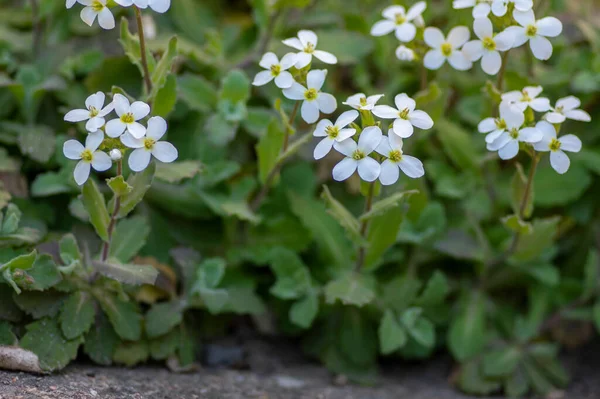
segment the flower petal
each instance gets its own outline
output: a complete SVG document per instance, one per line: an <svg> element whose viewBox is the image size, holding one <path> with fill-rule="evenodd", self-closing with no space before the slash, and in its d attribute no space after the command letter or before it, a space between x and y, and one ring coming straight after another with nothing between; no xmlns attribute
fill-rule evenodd
<svg viewBox="0 0 600 399"><path fill-rule="evenodd" d="M151 153L143 148L138 148L133 151L129 157L128 164L131 170L135 172L139 172L145 169L149 165L151 157Z"/></svg>
<svg viewBox="0 0 600 399"><path fill-rule="evenodd" d="M536 128L534 127L526 127L528 128L524 128L519 131L519 136L518 140L522 142L531 143L536 143L542 140L544 136L542 132Z"/></svg>
<svg viewBox="0 0 600 399"><path fill-rule="evenodd" d="M88 97L85 102L86 107L88 110L92 107L97 108L95 109L100 110L103 108L105 100L105 95L103 92L99 91L98 92Z"/></svg>
<svg viewBox="0 0 600 399"><path fill-rule="evenodd" d="M485 73L489 75L496 75L500 69L502 64L502 60L500 54L496 51L489 51L484 54L482 58L481 66Z"/></svg>
<svg viewBox="0 0 600 399"><path fill-rule="evenodd" d="M301 52L297 54L295 67L298 69L302 69L309 65L312 61L312 54L310 54L305 52Z"/></svg>
<svg viewBox="0 0 600 399"><path fill-rule="evenodd" d="M282 70L286 70L290 68L296 64L297 60L297 54L295 53L288 53L283 56L283 57L280 62L281 68Z"/></svg>
<svg viewBox="0 0 600 399"><path fill-rule="evenodd" d="M389 138L393 136L387 136L382 138L379 145L376 147L375 151L381 155L387 157L388 157L392 149Z"/></svg>
<svg viewBox="0 0 600 399"><path fill-rule="evenodd" d="M474 19L486 17L490 14L491 8L490 4L486 3L479 3L473 8L472 15Z"/></svg>
<svg viewBox="0 0 600 399"><path fill-rule="evenodd" d="M317 99L317 103L319 108L323 113L328 114L332 113L336 110L337 106L337 101L333 95L326 93L320 93Z"/></svg>
<svg viewBox="0 0 600 399"><path fill-rule="evenodd" d="M283 90L283 93L286 98L293 100L304 100L304 96L307 89L303 86L300 84L296 82L294 82L291 87Z"/></svg>
<svg viewBox="0 0 600 399"><path fill-rule="evenodd" d="M79 161L76 166L74 170L74 178L76 183L80 186L84 184L87 180L89 177L91 167L90 163L82 161Z"/></svg>
<svg viewBox="0 0 600 399"><path fill-rule="evenodd" d="M516 140L510 140L505 146L501 148L498 152L499 157L504 160L508 160L513 158L518 154L519 148L519 142Z"/></svg>
<svg viewBox="0 0 600 399"><path fill-rule="evenodd" d="M409 8L406 14L406 19L410 21L411 21L419 16L425 11L427 7L427 3L424 1L419 1Z"/></svg>
<svg viewBox="0 0 600 399"><path fill-rule="evenodd" d="M100 172L108 170L112 165L112 161L109 155L102 151L97 151L93 153L93 157L91 165L95 170Z"/></svg>
<svg viewBox="0 0 600 399"><path fill-rule="evenodd" d="M405 22L395 28L395 35L398 40L402 42L410 42L415 38L416 34L416 29L415 25L409 22Z"/></svg>
<svg viewBox="0 0 600 399"><path fill-rule="evenodd" d="M104 132L100 131L96 131L96 132L91 133L90 132L86 138L85 147L93 152L97 150L97 149L102 143L104 139Z"/></svg>
<svg viewBox="0 0 600 399"><path fill-rule="evenodd" d="M335 140L340 142L345 140L355 135L356 133L356 129L352 128L348 128L344 129L341 129L337 136Z"/></svg>
<svg viewBox="0 0 600 399"><path fill-rule="evenodd" d="M470 38L470 32L468 28L464 26L457 26L450 31L448 35L447 42L451 44L455 50L464 45Z"/></svg>
<svg viewBox="0 0 600 399"><path fill-rule="evenodd" d="M118 93L114 95L113 99L113 103L115 107L115 110L118 116L122 116L122 115L127 113L130 112L130 103L128 99L124 96Z"/></svg>
<svg viewBox="0 0 600 399"><path fill-rule="evenodd" d="M440 50L434 49L427 52L425 56L423 61L426 68L432 70L436 70L440 68L444 64L446 59Z"/></svg>
<svg viewBox="0 0 600 399"><path fill-rule="evenodd" d="M301 42L298 38L290 38L282 41L283 44L285 45L301 51L304 50L304 47Z"/></svg>
<svg viewBox="0 0 600 399"><path fill-rule="evenodd" d="M132 104L131 105L131 111L136 121L142 119L147 116L150 112L150 107L149 105L145 103L140 101L137 101Z"/></svg>
<svg viewBox="0 0 600 399"><path fill-rule="evenodd" d="M160 141L155 144L152 150L152 155L161 162L166 163L170 163L176 160L178 156L178 152L174 145L168 142L164 141Z"/></svg>
<svg viewBox="0 0 600 399"><path fill-rule="evenodd" d="M532 10L525 11L523 12L518 10L514 10L513 13L513 17L521 26L526 27L529 25L535 24L535 18L534 11Z"/></svg>
<svg viewBox="0 0 600 399"><path fill-rule="evenodd" d="M134 138L129 132L126 133L120 136L120 140L126 147L134 149L141 148L145 145L144 144L143 140Z"/></svg>
<svg viewBox="0 0 600 399"><path fill-rule="evenodd" d="M256 86L262 86L268 83L274 79L274 77L271 71L262 71L258 73L257 74L254 79L252 84Z"/></svg>
<svg viewBox="0 0 600 399"><path fill-rule="evenodd" d="M127 126L127 131L135 138L139 139L143 137L146 133L146 129L143 125L138 122L134 122L130 124L125 125Z"/></svg>
<svg viewBox="0 0 600 399"><path fill-rule="evenodd" d="M455 9L464 9L474 7L476 3L476 0L454 0L452 5L454 10Z"/></svg>
<svg viewBox="0 0 600 399"><path fill-rule="evenodd" d="M367 155L374 151L378 146L382 140L383 136L380 128L376 126L369 126L362 131L359 138L358 143L358 148L362 151Z"/></svg>
<svg viewBox="0 0 600 399"><path fill-rule="evenodd" d="M328 52L320 50L315 50L313 53L314 56L321 61L327 64L336 64L338 60L337 59L334 55Z"/></svg>
<svg viewBox="0 0 600 399"><path fill-rule="evenodd" d="M496 0L492 3L491 8L492 12L495 16L500 17L506 15L508 8L508 1L506 0Z"/></svg>
<svg viewBox="0 0 600 399"><path fill-rule="evenodd" d="M566 118L566 116L560 113L556 112L548 112L544 117L545 120L553 124L559 124L565 122Z"/></svg>
<svg viewBox="0 0 600 399"><path fill-rule="evenodd" d="M534 110L538 112L545 112L550 110L551 106L549 100L546 98L534 98L529 104L530 107Z"/></svg>
<svg viewBox="0 0 600 399"><path fill-rule="evenodd" d="M294 79L290 72L286 71L282 71L275 79L275 82L276 86L282 89L289 88L294 83Z"/></svg>
<svg viewBox="0 0 600 399"><path fill-rule="evenodd" d="M490 117L483 120L478 124L478 131L481 133L489 133L497 129L497 127L495 119Z"/></svg>
<svg viewBox="0 0 600 399"><path fill-rule="evenodd" d="M365 94L363 93L358 93L356 94L351 96L347 98L346 102L343 102L344 105L347 105L351 107L356 109L360 109L361 107L361 99L366 98Z"/></svg>
<svg viewBox="0 0 600 399"><path fill-rule="evenodd" d="M82 121L87 120L90 118L90 111L88 110L81 109L78 109L70 111L65 115L64 120L68 122L78 122Z"/></svg>
<svg viewBox="0 0 600 399"><path fill-rule="evenodd" d="M506 145L511 141L514 141L507 132L503 132L497 139L492 142L488 143L487 148L488 150L492 151L496 151L502 148Z"/></svg>
<svg viewBox="0 0 600 399"><path fill-rule="evenodd" d="M322 88L324 82L327 75L327 70L311 70L307 75L307 89L314 89L318 91Z"/></svg>
<svg viewBox="0 0 600 399"><path fill-rule="evenodd" d="M347 157L351 157L353 153L358 147L357 143L353 140L352 139L348 139L340 142L334 142L334 149Z"/></svg>
<svg viewBox="0 0 600 399"><path fill-rule="evenodd" d="M358 161L358 173L362 180L369 182L373 182L378 178L380 174L381 168L380 164L374 159L369 157L366 157Z"/></svg>
<svg viewBox="0 0 600 399"><path fill-rule="evenodd" d="M469 70L472 66L472 62L468 60L464 53L460 51L454 51L448 59L449 64L455 69L461 71Z"/></svg>
<svg viewBox="0 0 600 399"><path fill-rule="evenodd" d="M542 36L551 37L556 37L562 33L563 27L561 21L554 17L546 17L537 21L537 34Z"/></svg>
<svg viewBox="0 0 600 399"><path fill-rule="evenodd" d="M565 115L568 119L586 122L590 122L591 120L591 116L586 112L582 110L572 110L566 112Z"/></svg>
<svg viewBox="0 0 600 399"><path fill-rule="evenodd" d="M380 168L380 172L379 179L382 185L386 186L391 185L397 182L399 178L400 173L399 172L399 168L397 164L387 159L381 164Z"/></svg>
<svg viewBox="0 0 600 399"><path fill-rule="evenodd" d="M552 56L553 50L552 44L549 40L542 36L538 35L530 39L530 47L535 57L540 60L548 60Z"/></svg>
<svg viewBox="0 0 600 399"><path fill-rule="evenodd" d="M550 162L552 167L557 173L562 174L566 173L570 166L570 160L564 152L559 150L560 151L554 151L550 153Z"/></svg>
<svg viewBox="0 0 600 399"><path fill-rule="evenodd" d="M492 37L493 35L493 26L491 20L486 17L484 18L478 18L474 20L473 28L474 32L478 38L482 40L485 38Z"/></svg>
<svg viewBox="0 0 600 399"><path fill-rule="evenodd" d="M582 147L582 143L580 139L576 136L572 134L568 134L559 138L561 145L561 150L572 152L576 153L581 151Z"/></svg>
<svg viewBox="0 0 600 399"><path fill-rule="evenodd" d="M151 9L158 13L165 13L169 9L171 4L171 0L149 0L149 5Z"/></svg>
<svg viewBox="0 0 600 399"><path fill-rule="evenodd" d="M416 104L415 100L410 97L405 93L402 93L395 96L394 101L396 106L399 111L404 111L402 110L408 109L409 112L411 112L415 109L416 105ZM396 114L397 118L398 114Z"/></svg>
<svg viewBox="0 0 600 399"><path fill-rule="evenodd" d="M300 30L298 33L298 37L300 41L304 47L307 47L307 45L311 44L315 47L316 47L318 43L318 38L314 31L308 30Z"/></svg>
<svg viewBox="0 0 600 399"><path fill-rule="evenodd" d="M556 104L556 108L560 108L559 107L565 111L568 111L576 109L580 107L581 103L581 102L577 97L573 96L568 96L557 100Z"/></svg>
<svg viewBox="0 0 600 399"><path fill-rule="evenodd" d="M407 155L403 155L401 160L398 165L402 172L406 174L409 178L418 178L422 177L425 173L424 169L423 164L420 160L414 157Z"/></svg>
<svg viewBox="0 0 600 399"><path fill-rule="evenodd" d="M327 155L331 150L333 146L334 140L328 137L325 137L318 143L314 150L313 155L315 160L317 160L321 159Z"/></svg>
<svg viewBox="0 0 600 399"><path fill-rule="evenodd" d="M394 120L393 127L393 132L397 135L402 138L407 138L413 135L414 129L412 124L410 121L403 119L399 118Z"/></svg>
<svg viewBox="0 0 600 399"><path fill-rule="evenodd" d="M335 126L341 129L345 127L351 123L358 118L359 114L356 110L348 110L350 111L346 111L340 115L337 119L335 123Z"/></svg>
<svg viewBox="0 0 600 399"><path fill-rule="evenodd" d="M424 40L429 47L436 49L440 47L445 41L445 38L441 30L435 27L427 27L424 32Z"/></svg>
<svg viewBox="0 0 600 399"><path fill-rule="evenodd" d="M146 132L146 136L157 141L163 137L167 130L167 122L162 117L156 116L148 119L148 126Z"/></svg>
<svg viewBox="0 0 600 399"><path fill-rule="evenodd" d="M512 36L513 40L512 48L517 48L521 46L527 42L529 38L526 33L526 28L519 26L511 26L502 31L506 34Z"/></svg>
<svg viewBox="0 0 600 399"><path fill-rule="evenodd" d="M92 7L86 7L82 9L80 13L80 17L88 26L92 26L97 14ZM84 181L87 180L87 175ZM89 175L89 169L88 171L88 177Z"/></svg>
<svg viewBox="0 0 600 399"><path fill-rule="evenodd" d="M81 159L81 154L84 150L84 146L76 140L67 140L63 145L63 153L66 158L73 160L77 160Z"/></svg>
<svg viewBox="0 0 600 399"><path fill-rule="evenodd" d="M303 101L301 108L301 115L305 122L311 124L315 122L319 119L319 107L316 101Z"/></svg>
<svg viewBox="0 0 600 399"><path fill-rule="evenodd" d="M515 31L509 31L505 30L505 31L499 33L493 38L496 45L496 50L501 51L506 51L510 49L514 46L515 39L514 35Z"/></svg>
<svg viewBox="0 0 600 399"><path fill-rule="evenodd" d="M330 120L326 119L322 119L322 120L318 122L314 131L313 134L314 137L327 137L326 128L329 127L333 126L333 124Z"/></svg>
<svg viewBox="0 0 600 399"><path fill-rule="evenodd" d="M527 11L532 9L533 5L533 0L511 0L514 4L516 9L520 11Z"/></svg>
<svg viewBox="0 0 600 399"><path fill-rule="evenodd" d="M382 12L382 16L387 19L392 21L395 20L396 15L406 16L406 11L405 7L398 5L393 5L385 8Z"/></svg>
<svg viewBox="0 0 600 399"><path fill-rule="evenodd" d="M434 123L432 119L426 112L420 110L416 110L411 112L409 116L409 120L411 124L418 128L426 130L426 129L430 129L433 127Z"/></svg>
<svg viewBox="0 0 600 399"><path fill-rule="evenodd" d="M349 178L356 170L358 166L358 161L351 158L345 158L334 166L332 173L333 179L337 181L343 181Z"/></svg>
<svg viewBox="0 0 600 399"><path fill-rule="evenodd" d="M374 115L380 118L387 119L393 119L398 118L399 114L398 110L390 106L386 105L379 105L374 107L372 111Z"/></svg>
<svg viewBox="0 0 600 399"><path fill-rule="evenodd" d="M479 40L475 40L468 42L464 45L462 50L465 55L469 60L473 62L479 60L484 54L484 50L483 43Z"/></svg>
<svg viewBox="0 0 600 399"><path fill-rule="evenodd" d="M108 7L104 7L100 12L98 15L98 20L100 27L106 30L110 30L114 28L115 28L115 19Z"/></svg>
<svg viewBox="0 0 600 399"><path fill-rule="evenodd" d="M114 138L118 137L123 134L123 133L127 127L127 125L123 123L120 119L114 119L105 124L105 130L108 137Z"/></svg>

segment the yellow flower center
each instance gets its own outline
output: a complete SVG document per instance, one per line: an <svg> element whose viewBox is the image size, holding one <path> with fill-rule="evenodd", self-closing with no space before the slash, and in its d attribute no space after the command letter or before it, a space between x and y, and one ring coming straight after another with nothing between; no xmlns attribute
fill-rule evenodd
<svg viewBox="0 0 600 399"><path fill-rule="evenodd" d="M526 35L530 37L536 36L538 30L537 26L533 25L528 25L526 29Z"/></svg>
<svg viewBox="0 0 600 399"><path fill-rule="evenodd" d="M99 111L96 107L92 106L89 109L90 113L90 117L95 117L99 115Z"/></svg>
<svg viewBox="0 0 600 399"><path fill-rule="evenodd" d="M84 149L84 150L81 154L81 158L84 162L91 163L93 159L93 155L92 151L88 149Z"/></svg>
<svg viewBox="0 0 600 399"><path fill-rule="evenodd" d="M281 66L279 64L275 64L270 67L271 73L273 76L277 76L280 74L281 70Z"/></svg>
<svg viewBox="0 0 600 399"><path fill-rule="evenodd" d="M407 108L406 108L398 113L399 117L399 118L407 120L409 116L410 110Z"/></svg>
<svg viewBox="0 0 600 399"><path fill-rule="evenodd" d="M490 37L487 37L483 39L482 43L484 48L489 51L494 51L496 48L496 44L494 40Z"/></svg>
<svg viewBox="0 0 600 399"><path fill-rule="evenodd" d="M365 154L359 149L357 149L353 152L352 157L353 159L358 161L361 160L365 158Z"/></svg>
<svg viewBox="0 0 600 399"><path fill-rule="evenodd" d="M315 50L315 45L309 42L304 49L304 52L310 54L312 54Z"/></svg>
<svg viewBox="0 0 600 399"><path fill-rule="evenodd" d="M388 155L388 157L391 161L396 163L401 161L402 159L402 152L399 150L392 150Z"/></svg>
<svg viewBox="0 0 600 399"><path fill-rule="evenodd" d="M144 138L144 148L149 151L151 151L156 143L157 142L153 139L149 138Z"/></svg>
<svg viewBox="0 0 600 399"><path fill-rule="evenodd" d="M127 114L123 114L120 118L121 121L126 124L130 124L136 121L135 120L133 113L125 113Z"/></svg>
<svg viewBox="0 0 600 399"><path fill-rule="evenodd" d="M93 2L92 0L91 6L94 11L98 13L98 12L102 11L105 6L100 1L96 0L94 0Z"/></svg>
<svg viewBox="0 0 600 399"><path fill-rule="evenodd" d="M519 130L516 128L512 128L509 133L511 138L516 139L518 139L519 135Z"/></svg>
<svg viewBox="0 0 600 399"><path fill-rule="evenodd" d="M404 14L400 13L396 13L398 14L395 14L395 21L396 25L400 25L406 22L406 18Z"/></svg>
<svg viewBox="0 0 600 399"><path fill-rule="evenodd" d="M442 44L440 49L441 49L442 54L446 57L448 57L452 54L453 50L453 46L449 43L448 44L447 42Z"/></svg>
<svg viewBox="0 0 600 399"><path fill-rule="evenodd" d="M367 100L367 98L365 97L361 97L360 100L360 105L363 106L363 107L368 105Z"/></svg>
<svg viewBox="0 0 600 399"><path fill-rule="evenodd" d="M522 93L521 102L531 102L532 100L532 99L526 90L523 90Z"/></svg>
<svg viewBox="0 0 600 399"><path fill-rule="evenodd" d="M564 107L562 106L558 106L560 107L556 107L555 111L558 113L562 114L564 109Z"/></svg>
<svg viewBox="0 0 600 399"><path fill-rule="evenodd" d="M304 96L307 101L312 101L316 100L318 96L318 92L316 89L312 88L310 89L309 89L305 92Z"/></svg>
<svg viewBox="0 0 600 399"><path fill-rule="evenodd" d="M561 146L561 142L555 138L553 138L549 145L550 150L554 152L560 150Z"/></svg>
<svg viewBox="0 0 600 399"><path fill-rule="evenodd" d="M339 128L336 126L329 126L325 129L329 138L333 139L337 138L337 137L339 133Z"/></svg>
<svg viewBox="0 0 600 399"><path fill-rule="evenodd" d="M507 126L505 120L499 118L495 120L495 123L498 129L506 129Z"/></svg>

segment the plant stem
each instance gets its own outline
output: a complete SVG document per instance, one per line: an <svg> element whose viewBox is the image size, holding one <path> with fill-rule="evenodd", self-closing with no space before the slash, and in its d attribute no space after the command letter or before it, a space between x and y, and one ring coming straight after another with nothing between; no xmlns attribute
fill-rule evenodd
<svg viewBox="0 0 600 399"><path fill-rule="evenodd" d="M33 55L36 56L38 55L40 50L41 44L42 31L39 16L39 7L38 0L30 0L31 4L32 13L33 29Z"/></svg>
<svg viewBox="0 0 600 399"><path fill-rule="evenodd" d="M103 244L101 260L104 263L108 258L110 251L112 236L116 222L117 216L119 212L121 204L120 196L116 196L112 213L108 228L107 227L108 235L108 241L104 242ZM117 160L117 176L122 176L122 160Z"/></svg>
<svg viewBox="0 0 600 399"><path fill-rule="evenodd" d="M376 183L372 182L369 187L368 195L365 200L364 214L371 211ZM359 272L364 263L366 252L365 246L361 245L358 250L356 265L354 270ZM361 221L360 230L360 234L362 238L366 240L369 226L369 219Z"/></svg>
<svg viewBox="0 0 600 399"><path fill-rule="evenodd" d="M250 209L254 212L258 209L266 197L272 182L280 171L282 166L281 161L272 168L267 177L264 184L261 189L259 193L255 196L250 205ZM286 152L289 146L289 139L291 132L291 127L296 117L298 110L300 106L300 101L297 101L289 118L287 123L284 135L284 139L280 155Z"/></svg>
<svg viewBox="0 0 600 399"><path fill-rule="evenodd" d="M146 49L146 45L144 32L141 11L137 6L134 6L136 17L137 26L139 39L140 43L141 57L142 64L144 71L144 79L146 87L148 94L150 94L152 90L152 83L149 70Z"/></svg>
<svg viewBox="0 0 600 399"><path fill-rule="evenodd" d="M510 50L507 51L502 54L502 61L501 68L498 74L498 77L496 87L498 91L502 92L504 83L504 78L506 70L508 54L509 54Z"/></svg>

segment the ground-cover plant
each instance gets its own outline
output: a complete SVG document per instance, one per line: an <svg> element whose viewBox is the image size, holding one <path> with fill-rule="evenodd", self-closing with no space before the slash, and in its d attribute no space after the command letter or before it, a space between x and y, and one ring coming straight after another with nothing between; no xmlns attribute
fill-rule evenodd
<svg viewBox="0 0 600 399"><path fill-rule="evenodd" d="M37 371L61 369L77 355L79 349L97 363L133 365L150 359L163 360L174 370L188 370L203 339L236 326L237 315L250 315L258 330L298 337L306 350L333 371L359 382L374 382L380 357L425 361L440 351L449 351L458 362L452 379L461 390L478 395L501 391L513 397L562 389L569 380L557 357L559 349L584 342L592 324L599 325L597 223L594 183L600 167L593 120L597 118L599 30L593 19L594 2L576 5L553 1L438 1L426 2L263 0L232 2L226 9L220 1L119 1L16 2L0 1L0 173L1 234L0 339L5 348L35 355Z"/></svg>

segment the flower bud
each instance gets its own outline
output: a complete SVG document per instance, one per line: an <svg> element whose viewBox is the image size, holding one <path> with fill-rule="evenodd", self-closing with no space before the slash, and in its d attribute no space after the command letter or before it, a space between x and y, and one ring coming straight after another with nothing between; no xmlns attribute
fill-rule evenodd
<svg viewBox="0 0 600 399"><path fill-rule="evenodd" d="M414 60L415 58L415 54L413 50L403 45L402 45L398 47L396 51L396 55L399 60L409 62Z"/></svg>
<svg viewBox="0 0 600 399"><path fill-rule="evenodd" d="M117 161L121 159L122 158L122 154L120 150L116 149L112 149L109 154L110 158L114 161Z"/></svg>

